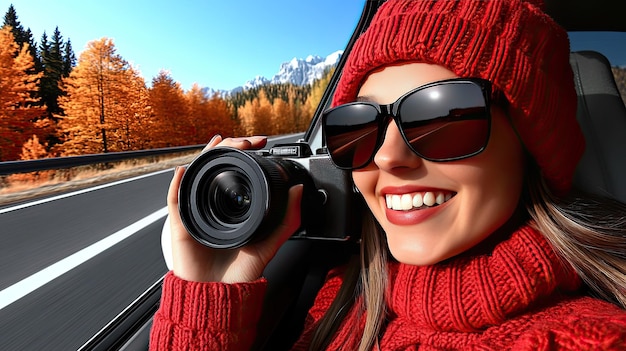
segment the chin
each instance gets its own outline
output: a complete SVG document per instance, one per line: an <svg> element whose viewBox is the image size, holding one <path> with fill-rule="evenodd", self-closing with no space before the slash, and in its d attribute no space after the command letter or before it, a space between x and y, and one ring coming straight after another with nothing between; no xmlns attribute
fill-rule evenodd
<svg viewBox="0 0 626 351"><path fill-rule="evenodd" d="M447 259L451 257L452 255L447 256L443 255L435 255L431 252L426 254L424 251L418 250L403 249L395 250L390 246L390 251L395 260L401 263L409 265L420 266L428 266L436 264Z"/></svg>

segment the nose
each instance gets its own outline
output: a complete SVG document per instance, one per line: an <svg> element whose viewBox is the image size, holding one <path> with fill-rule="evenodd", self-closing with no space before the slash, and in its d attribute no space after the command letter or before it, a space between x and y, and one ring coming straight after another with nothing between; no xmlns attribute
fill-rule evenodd
<svg viewBox="0 0 626 351"><path fill-rule="evenodd" d="M401 168L417 168L422 164L423 160L411 150L405 142L395 121L391 120L388 125L384 134L384 139L381 146L377 151L374 157L374 162L380 170L391 170Z"/></svg>

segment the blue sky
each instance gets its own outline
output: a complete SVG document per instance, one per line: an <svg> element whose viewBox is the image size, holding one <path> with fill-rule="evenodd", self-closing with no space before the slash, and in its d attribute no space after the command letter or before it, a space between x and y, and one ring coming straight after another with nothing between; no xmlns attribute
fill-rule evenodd
<svg viewBox="0 0 626 351"><path fill-rule="evenodd" d="M187 91L195 81L201 86L216 89L232 89L259 75L270 78L278 72L280 64L295 57L304 58L309 55L325 56L344 48L360 16L365 0L173 0L0 0L0 12L3 16L10 4L14 4L20 23L33 32L35 41L39 42L44 29L50 37L57 25L65 39L70 38L77 57L89 41L105 37L112 38L120 55L139 69L148 84L163 69L168 70L173 78ZM615 65L626 66L626 45L615 45L626 42L626 33L610 34L611 42L609 46L585 35L577 35L571 47L575 50L591 48L605 52Z"/></svg>
<svg viewBox="0 0 626 351"><path fill-rule="evenodd" d="M20 23L33 32L34 38L38 43L44 30L51 36L57 26L65 40L69 37L77 57L89 41L104 37L113 38L118 54L139 68L148 85L161 69L169 70L171 75L187 91L195 81L201 86L217 89L232 89L259 75L270 78L277 73L281 64L295 57L304 58L309 55L325 56L344 48L359 18L365 0L274 0L270 1L238 0L104 0L0 0L0 12L3 17L11 3L15 7Z"/></svg>

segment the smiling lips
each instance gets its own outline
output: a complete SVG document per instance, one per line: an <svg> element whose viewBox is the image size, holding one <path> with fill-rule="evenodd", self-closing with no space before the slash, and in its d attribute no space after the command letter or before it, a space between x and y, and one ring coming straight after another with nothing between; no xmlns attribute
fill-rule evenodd
<svg viewBox="0 0 626 351"><path fill-rule="evenodd" d="M451 199L456 194L449 192L421 192L409 194L386 194L385 197L387 208L398 211L407 211L417 209L421 209L433 207L440 205Z"/></svg>

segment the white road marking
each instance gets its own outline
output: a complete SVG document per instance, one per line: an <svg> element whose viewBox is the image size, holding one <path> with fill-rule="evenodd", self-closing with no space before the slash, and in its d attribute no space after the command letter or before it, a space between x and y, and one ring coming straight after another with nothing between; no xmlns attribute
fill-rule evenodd
<svg viewBox="0 0 626 351"><path fill-rule="evenodd" d="M36 273L0 291L0 310L23 297L71 270L134 234L167 215L167 208L164 207L136 222L89 246L59 261Z"/></svg>
<svg viewBox="0 0 626 351"><path fill-rule="evenodd" d="M96 186L68 193L66 193L39 200L26 203L2 209L0 209L0 214L6 213L17 210L38 205L41 204L54 201L61 199L66 198L101 189L145 178L163 173L172 171L173 168L163 170L130 178L117 181Z"/></svg>

